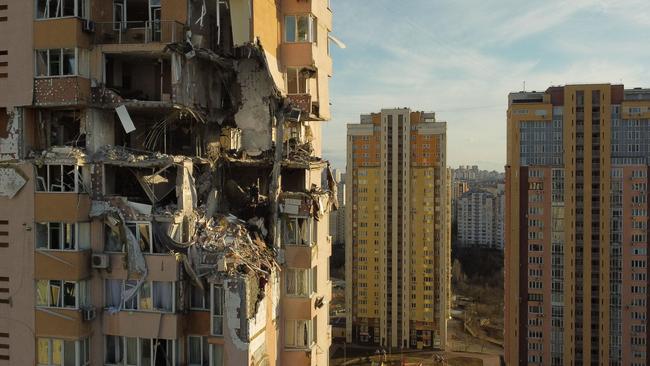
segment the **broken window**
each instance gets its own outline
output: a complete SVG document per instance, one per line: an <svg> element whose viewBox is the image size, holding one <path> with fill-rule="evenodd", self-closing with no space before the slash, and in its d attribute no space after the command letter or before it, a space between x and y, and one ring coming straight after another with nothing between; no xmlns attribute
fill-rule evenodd
<svg viewBox="0 0 650 366"><path fill-rule="evenodd" d="M88 366L90 363L89 338L85 338L80 340L75 341L47 338L37 338L37 366L48 366L52 365L63 366Z"/></svg>
<svg viewBox="0 0 650 366"><path fill-rule="evenodd" d="M87 18L88 10L88 0L36 0L36 18L39 19L57 18L64 17L74 17Z"/></svg>
<svg viewBox="0 0 650 366"><path fill-rule="evenodd" d="M140 248L143 253L151 253L153 248L151 244L152 232L151 227L151 223L147 222L126 222L126 226L132 233L135 237L139 244Z"/></svg>
<svg viewBox="0 0 650 366"><path fill-rule="evenodd" d="M302 68L288 67L287 70L287 94L309 94L309 78L306 72L301 72Z"/></svg>
<svg viewBox="0 0 650 366"><path fill-rule="evenodd" d="M213 285L212 288L212 303L211 301L212 308L211 313L212 319L212 334L221 336L223 333L224 302L224 290L222 285Z"/></svg>
<svg viewBox="0 0 650 366"><path fill-rule="evenodd" d="M125 300L122 307L127 310L153 311L169 313L174 312L175 286L174 282L145 281L131 298ZM105 280L105 296L107 308L120 308L123 293L132 293L137 286L138 281L134 280Z"/></svg>
<svg viewBox="0 0 650 366"><path fill-rule="evenodd" d="M308 42L317 42L317 20L312 15L306 14L301 15L291 15L285 16L285 42L289 43Z"/></svg>
<svg viewBox="0 0 650 366"><path fill-rule="evenodd" d="M90 249L90 223L76 223L50 222L44 222L40 223L36 223L36 244L38 249L61 250L71 250Z"/></svg>
<svg viewBox="0 0 650 366"><path fill-rule="evenodd" d="M80 50L75 48L65 49L36 50L36 77L65 76L78 75L78 61L77 54Z"/></svg>
<svg viewBox="0 0 650 366"><path fill-rule="evenodd" d="M282 227L283 241L283 245L300 245L311 246L313 242L312 233L312 218L294 217L284 217L282 221L283 225Z"/></svg>
<svg viewBox="0 0 650 366"><path fill-rule="evenodd" d="M68 146L85 147L85 135L81 135L81 112L77 110L39 110L39 126L43 133L41 135L46 149L52 146Z"/></svg>
<svg viewBox="0 0 650 366"><path fill-rule="evenodd" d="M135 55L105 54L105 64L106 86L116 92L124 99L135 99L145 101L170 101L172 92L171 73L171 58L167 57L143 55ZM142 120L149 122L152 116L147 114Z"/></svg>
<svg viewBox="0 0 650 366"><path fill-rule="evenodd" d="M190 308L193 310L205 310L210 311L210 300L209 291L205 291L195 286L192 286L191 289Z"/></svg>
<svg viewBox="0 0 650 366"><path fill-rule="evenodd" d="M81 178L78 166L74 165L46 164L37 167L36 190L38 192L79 192L81 185Z"/></svg>
<svg viewBox="0 0 650 366"><path fill-rule="evenodd" d="M56 280L38 280L36 283L36 302L37 306L45 307L62 308L78 309L82 306L88 304L88 299L87 282L83 281L79 282Z"/></svg>
<svg viewBox="0 0 650 366"><path fill-rule="evenodd" d="M105 339L105 350L104 365L109 366L120 366L124 365L131 366L176 366L180 364L179 359L180 353L175 340L154 339L116 336L107 335Z"/></svg>
<svg viewBox="0 0 650 366"><path fill-rule="evenodd" d="M290 348L298 348L303 349L310 348L312 341L312 329L311 320L287 320L285 323L285 347Z"/></svg>
<svg viewBox="0 0 650 366"><path fill-rule="evenodd" d="M286 271L286 291L287 295L294 296L308 297L311 293L311 287L310 270L306 269L292 268L288 268Z"/></svg>

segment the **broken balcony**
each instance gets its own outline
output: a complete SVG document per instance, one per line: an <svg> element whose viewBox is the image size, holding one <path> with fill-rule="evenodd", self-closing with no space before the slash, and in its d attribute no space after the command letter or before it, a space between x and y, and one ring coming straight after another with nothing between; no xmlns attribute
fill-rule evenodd
<svg viewBox="0 0 650 366"><path fill-rule="evenodd" d="M318 71L311 67L287 67L286 74L287 99L292 103L293 107L299 109L301 112L300 120L304 121L315 120L321 120L319 111L318 90Z"/></svg>
<svg viewBox="0 0 650 366"><path fill-rule="evenodd" d="M105 54L105 86L113 95L110 101L100 97L96 102L112 104L124 104L129 101L150 102L160 102L169 105L171 101L171 59L158 55L130 54ZM159 103L151 106L159 106ZM140 102L142 106L147 105Z"/></svg>
<svg viewBox="0 0 650 366"><path fill-rule="evenodd" d="M95 44L128 44L169 43L181 41L183 38L184 24L173 20L162 20L162 9L160 0L114 0L112 11L112 22L99 22L95 24Z"/></svg>

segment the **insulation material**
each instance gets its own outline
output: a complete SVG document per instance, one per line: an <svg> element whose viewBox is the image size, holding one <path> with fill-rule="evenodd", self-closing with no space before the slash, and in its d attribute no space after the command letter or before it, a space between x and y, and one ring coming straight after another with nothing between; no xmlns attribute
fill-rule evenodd
<svg viewBox="0 0 650 366"><path fill-rule="evenodd" d="M267 70L255 59L245 59L237 62L237 79L240 90L241 100L239 109L235 115L235 121L238 128L242 130L242 136L241 143L244 150L251 155L256 156L259 152L271 149L272 135L272 119L270 114L271 100L270 96L274 93L275 85Z"/></svg>
<svg viewBox="0 0 650 366"><path fill-rule="evenodd" d="M124 129L127 134L132 132L136 129L132 120L125 106L123 105L116 107L115 110Z"/></svg>

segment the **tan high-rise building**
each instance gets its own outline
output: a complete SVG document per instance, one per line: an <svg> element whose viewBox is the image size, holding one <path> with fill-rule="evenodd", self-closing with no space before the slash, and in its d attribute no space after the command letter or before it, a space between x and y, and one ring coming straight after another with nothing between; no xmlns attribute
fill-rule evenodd
<svg viewBox="0 0 650 366"><path fill-rule="evenodd" d="M328 365L330 339L328 305L330 301L328 216L336 207L336 187L332 178L321 184L321 172L330 170L321 155L320 123L329 119L328 81L333 69L328 47L333 16L326 0L209 0L24 0L0 2L0 366L53 365L69 366Z"/></svg>
<svg viewBox="0 0 650 366"><path fill-rule="evenodd" d="M446 163L446 122L436 122L434 113L415 112L405 109L385 109L378 113L361 116L361 124L348 124L346 187L347 201L346 250L346 336L348 342L363 343L383 346L387 348L445 347L450 293L450 178Z"/></svg>
<svg viewBox="0 0 650 366"><path fill-rule="evenodd" d="M507 365L650 365L648 334L648 174L650 159L650 89L624 89L623 85L594 84L552 87L543 92L518 92L509 94L508 121L508 147L506 172L505 353Z"/></svg>

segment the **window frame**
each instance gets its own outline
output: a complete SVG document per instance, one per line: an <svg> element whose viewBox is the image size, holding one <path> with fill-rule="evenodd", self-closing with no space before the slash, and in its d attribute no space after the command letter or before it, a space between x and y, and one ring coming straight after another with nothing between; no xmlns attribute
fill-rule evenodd
<svg viewBox="0 0 650 366"><path fill-rule="evenodd" d="M125 221L124 224L129 231L129 226L135 226L136 232L134 235L139 244L141 235L140 225L148 225L149 249L146 251L142 251L142 255L168 255L168 253L159 253L155 252L155 247L154 243L153 230L152 222L148 221ZM121 253L125 253L126 249L123 245L121 250L117 251L113 250L108 250L106 246L106 240L104 240L104 251L106 253L114 254ZM107 232L110 228L105 223L104 228L104 239L106 238Z"/></svg>
<svg viewBox="0 0 650 366"><path fill-rule="evenodd" d="M292 329L294 337L293 336L294 340L293 344L288 344L288 337L285 336L284 348L290 350L307 350L312 348L315 343L313 333L313 328L312 319L286 319L285 322L285 329L287 330ZM300 325L301 322L307 323L306 328L308 333L307 338L308 346L298 345L298 340L296 336L300 330L301 326Z"/></svg>
<svg viewBox="0 0 650 366"><path fill-rule="evenodd" d="M193 285L190 288L190 310L195 311L211 311L211 299L210 295L211 295L210 291L202 290L202 307L197 307L193 305L193 300L195 292L201 290L197 287Z"/></svg>
<svg viewBox="0 0 650 366"><path fill-rule="evenodd" d="M310 78L304 77L301 76L301 70L306 67L299 67L291 66L286 68L286 80L285 85L288 95L301 95L310 94ZM289 75L295 73L294 77L296 81L296 93L289 92L290 84L290 80ZM304 91L301 92L301 78L304 79Z"/></svg>
<svg viewBox="0 0 650 366"><path fill-rule="evenodd" d="M47 78L55 78L76 77L81 76L80 71L80 50L77 46L73 48L63 48L41 49L35 49L34 53L35 61L34 77L38 79ZM64 55L66 50L74 50L73 72L68 74L64 73ZM53 74L51 68L51 55L54 51L58 51L59 61L59 74ZM39 65L38 58L40 52L46 52L46 72L42 76L39 72Z"/></svg>
<svg viewBox="0 0 650 366"><path fill-rule="evenodd" d="M37 309L63 309L78 310L89 304L90 302L89 286L88 281L75 281L52 279L45 280L35 280L35 303ZM65 306L65 285L71 283L75 285L75 306ZM52 305L52 292L51 287L53 286L52 281L60 281L59 299L60 306ZM39 304L39 288L38 284L42 282L47 282L45 297L45 301L46 305Z"/></svg>
<svg viewBox="0 0 650 366"><path fill-rule="evenodd" d="M53 345L54 341L61 341L61 364L65 364L65 342L74 342L75 366L90 366L90 338L87 337L72 341L63 339L47 337L37 337L36 342L36 366L54 366L53 359ZM48 355L48 363L38 363L39 349L39 341L44 340L48 342L48 347L47 351Z"/></svg>
<svg viewBox="0 0 650 366"><path fill-rule="evenodd" d="M81 165L71 164L45 164L41 167L45 167L46 174L45 178L39 175L39 168L36 168L35 180L35 192L40 193L83 193L82 187L83 189L82 177L80 169ZM74 168L70 171L74 173L74 190L64 190L65 186L63 183L65 174L70 174L68 173L64 173L64 167L71 166ZM60 167L60 172L61 184L51 184L51 166L56 166ZM54 186L59 186L61 190L50 190ZM43 189L39 186L44 185Z"/></svg>
<svg viewBox="0 0 650 366"><path fill-rule="evenodd" d="M45 7L42 18L39 15L39 0L34 0L34 12L34 19L38 21L44 20L72 18L89 19L90 11L90 0L45 0ZM57 16L50 16L49 12L50 8L50 3L55 2L61 4L62 1L68 1L73 3L74 9L74 15L63 15L63 8L61 5L61 15ZM59 7L57 5L57 10Z"/></svg>
<svg viewBox="0 0 650 366"><path fill-rule="evenodd" d="M283 28L283 37L284 43L312 43L317 45L318 31L318 18L310 13L297 13L295 14L286 14L284 17ZM298 34L299 26L299 18L306 17L308 22L307 23L307 40L299 40ZM288 32L290 28L287 26L292 22L292 29L294 30L293 39L294 40L290 40L288 36ZM292 19L290 22L290 17Z"/></svg>
<svg viewBox="0 0 650 366"><path fill-rule="evenodd" d="M214 336L224 336L225 304L225 292L223 284L212 284L210 287L210 334ZM221 309L221 314L215 314L216 308L216 302L214 299L218 291L221 295L220 301ZM221 319L221 328L219 332L215 332L215 319Z"/></svg>
<svg viewBox="0 0 650 366"><path fill-rule="evenodd" d="M281 225L282 233L282 245L285 246L313 247L316 244L314 238L314 229L313 231L314 222L313 218L309 216L302 216L286 215L282 217L282 227ZM301 244L299 224L298 226L299 220L306 220L307 228L307 235L309 243L307 244ZM287 220L293 221L296 227L295 236L292 243L287 241L288 235L285 230L287 229Z"/></svg>
<svg viewBox="0 0 650 366"><path fill-rule="evenodd" d="M36 238L36 250L45 251L79 252L90 249L90 222L36 222L35 224L37 227L35 234ZM55 249L51 248L51 224L68 225L73 225L73 249L67 249L63 248L59 249ZM46 242L47 242L45 246L40 246L39 232L38 227L45 224L47 233ZM82 239L81 231L82 233L82 225L85 226L88 233L88 237ZM60 228L59 238L61 243L65 242L64 237L65 231ZM85 240L85 244L81 243Z"/></svg>
<svg viewBox="0 0 650 366"><path fill-rule="evenodd" d="M182 364L179 359L180 351L178 348L179 343L175 340L162 339L158 338L147 338L122 336L104 335L104 352L102 365L107 366L154 366L155 362L155 358L153 357L156 343L153 341L164 341L171 345L172 351L172 361L171 366L177 366ZM113 337L120 342L115 344L119 344L122 359L120 363L107 363L108 341L109 337ZM136 364L126 364L128 351L127 343L129 339L135 339L136 349ZM150 365L143 364L142 359L142 348L143 342L149 342L150 352L151 352Z"/></svg>
<svg viewBox="0 0 650 366"><path fill-rule="evenodd" d="M290 297L307 298L311 297L314 293L313 284L313 268L308 269L300 268L287 268L285 272L285 294ZM299 293L298 288L298 275L301 273L305 275L304 282L306 286L307 293L303 294ZM294 292L290 292L289 287L289 276L295 277L293 278L295 290Z"/></svg>
<svg viewBox="0 0 650 366"><path fill-rule="evenodd" d="M138 291L131 298L127 300L121 297L120 300L121 309L133 312L160 313L161 314L172 314L176 313L176 281L145 281L138 289ZM154 282L171 283L171 290L172 294L171 307L171 311L159 309L155 308L156 301L154 287ZM137 280L113 279L105 279L103 283L105 297L103 306L106 308L110 307L106 303L108 299L107 292L107 280L120 281L120 286L121 294L125 293L127 284L129 281L134 282L137 287ZM142 290L145 285L148 286L150 294L151 308L141 308L141 302L143 298L141 295ZM136 308L127 307L127 303L134 303Z"/></svg>

